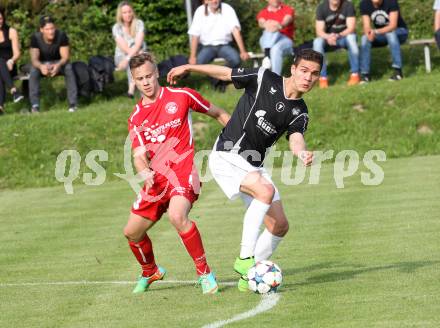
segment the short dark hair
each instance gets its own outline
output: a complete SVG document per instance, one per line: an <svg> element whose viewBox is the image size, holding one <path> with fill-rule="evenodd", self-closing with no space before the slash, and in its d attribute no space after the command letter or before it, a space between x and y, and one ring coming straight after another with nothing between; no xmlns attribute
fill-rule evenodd
<svg viewBox="0 0 440 328"><path fill-rule="evenodd" d="M155 66L156 67L157 66L156 63L154 56L150 53L146 52L143 52L139 54L134 56L130 59L129 64L130 70L132 70L136 68L141 66L147 62L149 62Z"/></svg>
<svg viewBox="0 0 440 328"><path fill-rule="evenodd" d="M40 28L42 28L47 24L55 24L55 23L54 19L51 16L47 15L43 15L45 16L41 16L39 22Z"/></svg>
<svg viewBox="0 0 440 328"><path fill-rule="evenodd" d="M322 54L310 48L306 48L308 49L302 49L298 51L294 54L294 58L293 65L297 66L301 60L305 60L310 61L317 63L322 67L324 58Z"/></svg>

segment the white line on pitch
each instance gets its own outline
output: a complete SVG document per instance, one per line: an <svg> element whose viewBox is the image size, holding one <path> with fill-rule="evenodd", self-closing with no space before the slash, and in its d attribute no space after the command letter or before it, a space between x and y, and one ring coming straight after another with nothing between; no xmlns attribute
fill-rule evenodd
<svg viewBox="0 0 440 328"><path fill-rule="evenodd" d="M267 295L263 295L261 300L259 304L254 308L250 310L236 315L231 318L226 320L218 321L212 323L204 326L201 328L218 328L234 322L250 318L256 315L269 310L275 306L278 302L280 298L280 294L271 294Z"/></svg>
<svg viewBox="0 0 440 328"><path fill-rule="evenodd" d="M16 287L25 286L62 285L98 285L105 284L126 285L130 285L135 284L135 281L90 281L84 280L82 281L68 281L46 282L33 282L11 283L0 283L0 287L11 287L15 286ZM197 281L189 280L166 280L162 281L156 281L155 284L187 284L189 285L198 283ZM219 285L228 286L235 286L237 282L219 282L218 281Z"/></svg>

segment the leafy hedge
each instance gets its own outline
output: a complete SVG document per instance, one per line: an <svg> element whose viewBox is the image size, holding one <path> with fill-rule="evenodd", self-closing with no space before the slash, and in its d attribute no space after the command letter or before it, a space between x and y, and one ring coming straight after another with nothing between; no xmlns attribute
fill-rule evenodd
<svg viewBox="0 0 440 328"><path fill-rule="evenodd" d="M73 58L83 60L97 54L112 55L114 51L114 41L111 35L111 28L115 21L115 13L118 1L93 0L83 1L77 1L59 0L55 1L17 0L1 1L6 6L9 23L19 29L24 56L22 61L27 61L28 57L27 52L29 45L30 35L37 29L39 16L46 14L53 15L59 27L67 32L71 40ZM145 22L146 30L146 41L148 46L156 55L160 59L179 53L188 54L187 24L184 0L159 0L153 1L133 0L132 3L138 16ZM403 16L411 30L411 38L431 37L433 20L432 4L433 0L399 0ZM258 39L261 32L256 23L255 17L257 12L268 3L264 0L224 0L235 8L241 21L244 37L248 50L259 51ZM296 11L296 44L301 43L314 38L314 22L316 5L322 0L285 0L286 3L294 7ZM359 0L353 0L358 12Z"/></svg>

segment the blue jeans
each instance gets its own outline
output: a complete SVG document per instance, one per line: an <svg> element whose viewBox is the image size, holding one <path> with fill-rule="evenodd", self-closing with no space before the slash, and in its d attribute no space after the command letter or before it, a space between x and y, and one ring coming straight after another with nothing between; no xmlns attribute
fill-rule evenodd
<svg viewBox="0 0 440 328"><path fill-rule="evenodd" d="M236 49L228 44L224 45L212 46L210 45L202 46L197 56L197 64L206 64L212 62L216 58L225 58L228 67L235 68L239 67L240 63L240 57Z"/></svg>
<svg viewBox="0 0 440 328"><path fill-rule="evenodd" d="M260 45L263 50L269 48L270 48L270 57L271 61L272 71L280 75L281 75L283 60L283 56L293 55L293 42L290 38L283 34L279 32L272 32L264 31L260 39Z"/></svg>
<svg viewBox="0 0 440 328"><path fill-rule="evenodd" d="M317 51L324 55L326 49L339 48L343 48L348 50L348 54L350 66L351 73L359 73L359 50L356 38L356 34L352 33L344 37L337 39L337 43L335 47L332 47L328 45L326 40L319 37L314 39L313 44L313 50ZM321 71L321 77L327 77L327 65L325 57Z"/></svg>
<svg viewBox="0 0 440 328"><path fill-rule="evenodd" d="M371 47L382 47L388 44L391 52L392 60L392 67L398 69L402 69L402 60L400 46L402 44L407 40L408 36L408 30L404 28L398 28L391 32L384 34L378 34L373 42L369 41L366 35L362 35L361 46L361 74L369 74L370 70L371 56Z"/></svg>
<svg viewBox="0 0 440 328"><path fill-rule="evenodd" d="M71 63L68 63L63 66L62 65L58 75L64 75L67 92L67 96L69 107L73 107L77 105L78 92L77 87L75 74ZM29 85L29 99L32 107L36 106L37 107L39 106L40 90L40 81L41 77L44 77L39 69L33 66L32 67L30 72Z"/></svg>

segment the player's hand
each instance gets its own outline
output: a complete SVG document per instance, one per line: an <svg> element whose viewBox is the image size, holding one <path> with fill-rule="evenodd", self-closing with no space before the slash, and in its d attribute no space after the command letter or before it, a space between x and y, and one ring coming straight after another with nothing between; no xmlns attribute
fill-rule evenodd
<svg viewBox="0 0 440 328"><path fill-rule="evenodd" d="M313 152L309 151L301 151L298 156L301 161L302 161L305 166L310 166L312 164L313 158Z"/></svg>
<svg viewBox="0 0 440 328"><path fill-rule="evenodd" d="M154 178L155 172L151 170L147 169L143 171L142 174L145 180L145 184L147 188L148 189L152 187L154 183Z"/></svg>
<svg viewBox="0 0 440 328"><path fill-rule="evenodd" d="M250 57L248 52L246 51L242 51L244 52L240 52L240 56L241 60L245 61L249 59Z"/></svg>
<svg viewBox="0 0 440 328"><path fill-rule="evenodd" d="M176 67L175 67L172 69L170 71L167 75L167 82L171 85L175 85L177 82L177 80L188 73L188 65L184 65Z"/></svg>

